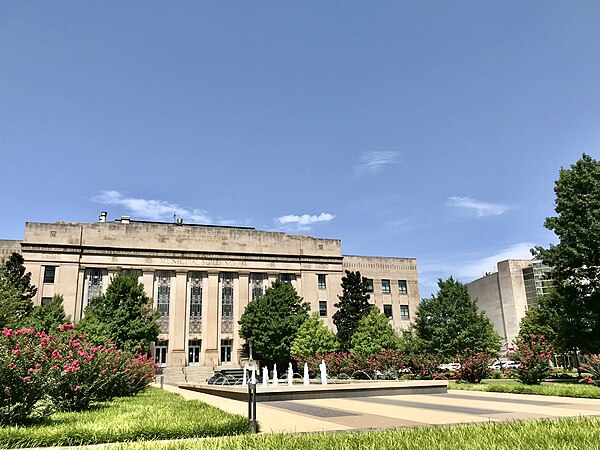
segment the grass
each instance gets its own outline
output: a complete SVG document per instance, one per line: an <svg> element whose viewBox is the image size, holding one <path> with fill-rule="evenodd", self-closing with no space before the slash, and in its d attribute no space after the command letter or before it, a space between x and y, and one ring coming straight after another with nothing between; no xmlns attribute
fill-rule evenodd
<svg viewBox="0 0 600 450"><path fill-rule="evenodd" d="M525 385L515 380L501 379L487 379L478 384L449 382L448 389L459 390L471 390L476 391L539 395L582 398L600 398L600 387L592 385L566 382L542 382L541 385Z"/></svg>
<svg viewBox="0 0 600 450"><path fill-rule="evenodd" d="M121 398L97 405L96 409L84 412L56 413L42 423L33 426L21 427L0 427L0 448L9 448L74 445L129 441L141 439L164 439L229 435L247 432L247 419L242 416L228 413L198 401L187 401L179 395L154 388L149 388L135 397Z"/></svg>
<svg viewBox="0 0 600 450"><path fill-rule="evenodd" d="M492 450L598 450L600 420L596 418L571 418L554 420L539 420L527 422L492 423L446 427L438 427L365 432L302 434L271 434L249 435L209 439L198 439L175 442L142 442L121 444L117 447L122 450L218 450L258 449L263 450L354 450L362 449L385 450L415 450L420 449L469 450L481 449Z"/></svg>

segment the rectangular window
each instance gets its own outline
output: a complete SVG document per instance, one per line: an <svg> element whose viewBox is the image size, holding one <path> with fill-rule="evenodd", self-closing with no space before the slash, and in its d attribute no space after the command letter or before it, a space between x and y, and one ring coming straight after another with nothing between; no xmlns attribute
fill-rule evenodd
<svg viewBox="0 0 600 450"><path fill-rule="evenodd" d="M226 364L231 363L232 359L232 339L224 339L222 340L221 341L221 364Z"/></svg>
<svg viewBox="0 0 600 450"><path fill-rule="evenodd" d="M409 311L409 306L407 305L400 305L400 309L401 317L402 320L410 320Z"/></svg>
<svg viewBox="0 0 600 450"><path fill-rule="evenodd" d="M158 341L155 346L155 363L160 367L164 367L167 365L168 345L168 341Z"/></svg>
<svg viewBox="0 0 600 450"><path fill-rule="evenodd" d="M264 295L264 281L266 278L266 274L256 273L251 273L249 278L251 295L251 300L254 301L260 298Z"/></svg>
<svg viewBox="0 0 600 450"><path fill-rule="evenodd" d="M282 283L287 284L288 284L292 283L295 279L295 274L282 273L280 274L279 275L279 279Z"/></svg>
<svg viewBox="0 0 600 450"><path fill-rule="evenodd" d="M385 316L389 319L391 319L393 318L392 305L390 304L384 304L383 307L383 312Z"/></svg>
<svg viewBox="0 0 600 450"><path fill-rule="evenodd" d="M43 306L48 304L52 301L52 297L42 297L41 301L41 305Z"/></svg>
<svg viewBox="0 0 600 450"><path fill-rule="evenodd" d="M326 317L327 315L327 302L325 301L319 301L319 315L322 317Z"/></svg>
<svg viewBox="0 0 600 450"><path fill-rule="evenodd" d="M324 274L318 274L318 289L326 289L326 275Z"/></svg>
<svg viewBox="0 0 600 450"><path fill-rule="evenodd" d="M92 298L102 295L103 287L103 283L104 273L107 269L91 268L87 270L87 283L88 287L87 296L87 305L89 305Z"/></svg>
<svg viewBox="0 0 600 450"><path fill-rule="evenodd" d="M47 283L50 284L54 283L55 279L55 275L56 267L54 266L44 266L44 274L43 283Z"/></svg>
<svg viewBox="0 0 600 450"><path fill-rule="evenodd" d="M374 291L373 284L373 279L367 279L367 292L372 292Z"/></svg>
<svg viewBox="0 0 600 450"><path fill-rule="evenodd" d="M391 293L391 289L390 280L388 279L382 279L382 293L387 294Z"/></svg>
<svg viewBox="0 0 600 450"><path fill-rule="evenodd" d="M398 280L398 293L403 295L407 294L407 284L406 280Z"/></svg>
<svg viewBox="0 0 600 450"><path fill-rule="evenodd" d="M221 273L221 317L222 333L233 333L233 308L234 286L234 273Z"/></svg>
<svg viewBox="0 0 600 450"><path fill-rule="evenodd" d="M189 315L190 333L200 333L202 328L202 306L203 284L203 278L202 273L196 272L191 272L189 276L189 284L190 288L189 290L190 306Z"/></svg>
<svg viewBox="0 0 600 450"><path fill-rule="evenodd" d="M190 340L188 343L188 365L200 365L201 344L201 340Z"/></svg>

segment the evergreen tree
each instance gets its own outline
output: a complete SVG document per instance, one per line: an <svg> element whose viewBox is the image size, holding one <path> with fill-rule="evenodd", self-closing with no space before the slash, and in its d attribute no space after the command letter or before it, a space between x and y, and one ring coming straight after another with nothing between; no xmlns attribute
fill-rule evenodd
<svg viewBox="0 0 600 450"><path fill-rule="evenodd" d="M33 306L32 299L37 292L37 288L31 284L31 272L26 272L23 256L17 253L12 253L8 260L7 259L0 269L0 327L15 328L19 328L23 326L25 320L32 310Z"/></svg>
<svg viewBox="0 0 600 450"><path fill-rule="evenodd" d="M25 327L32 328L38 331L44 331L47 333L53 333L59 330L62 325L70 320L65 313L63 305L63 295L54 295L50 302L33 308L33 310L29 316L25 321Z"/></svg>
<svg viewBox="0 0 600 450"><path fill-rule="evenodd" d="M374 354L384 349L389 350L394 350L398 349L399 341L398 337L388 319L385 315L381 314L378 308L372 307L367 315L360 320L357 328L352 336L351 345L351 352L366 355Z"/></svg>
<svg viewBox="0 0 600 450"><path fill-rule="evenodd" d="M439 290L437 296L432 295L431 299L423 299L416 312L415 325L415 330L425 353L451 360L458 354L468 350L476 353L484 352L495 354L501 349L501 339L484 313L478 310L475 302L471 299L466 286L450 277L447 281L438 280Z"/></svg>
<svg viewBox="0 0 600 450"><path fill-rule="evenodd" d="M336 351L338 346L335 336L320 319L317 313L313 313L300 327L291 347L291 356L298 358L330 353Z"/></svg>
<svg viewBox="0 0 600 450"><path fill-rule="evenodd" d="M86 333L91 341L100 344L105 344L108 339L120 348L136 352L139 346L145 351L149 350L150 343L156 341L159 333L159 327L158 323L159 313L153 309L152 300L146 295L143 285L138 282L138 273L134 271L123 271L116 274L104 294L91 299L90 304L85 310L84 318L78 323L78 329Z"/></svg>
<svg viewBox="0 0 600 450"><path fill-rule="evenodd" d="M342 295L338 297L340 301L334 305L338 309L333 316L333 321L337 329L337 337L341 350L348 351L351 345L351 340L360 320L369 313L371 306L368 301L370 297L368 293L369 287L369 282L367 278L361 276L360 272L353 272L346 270L346 276L342 278Z"/></svg>
<svg viewBox="0 0 600 450"><path fill-rule="evenodd" d="M555 183L555 206L556 216L547 218L544 225L548 229L554 231L560 242L547 248L536 247L537 256L547 265L552 268L549 275L552 280L556 295L552 299L552 306L556 313L557 345L564 350L578 349L587 353L600 353L600 162L585 154L569 169L561 168L559 178Z"/></svg>
<svg viewBox="0 0 600 450"><path fill-rule="evenodd" d="M290 361L291 357L290 353L292 345L302 324L307 320L310 307L297 293L293 286L276 280L271 287L267 288L264 295L248 304L239 321L239 335L243 339L252 341L253 351L256 358L268 364L276 363L282 367Z"/></svg>

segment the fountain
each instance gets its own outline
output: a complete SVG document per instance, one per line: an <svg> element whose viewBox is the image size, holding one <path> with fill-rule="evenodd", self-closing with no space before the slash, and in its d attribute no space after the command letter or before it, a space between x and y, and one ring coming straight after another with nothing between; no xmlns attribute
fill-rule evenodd
<svg viewBox="0 0 600 450"><path fill-rule="evenodd" d="M308 367L307 363L305 361L304 366L304 370L303 383L305 386L310 384L309 374Z"/></svg>
<svg viewBox="0 0 600 450"><path fill-rule="evenodd" d="M326 365L324 360L323 359L321 363L319 366L321 378L321 384L323 385L327 385L327 378Z"/></svg>
<svg viewBox="0 0 600 450"><path fill-rule="evenodd" d="M277 366L275 362L274 366L273 373L272 385L274 386L278 386L279 384L277 372Z"/></svg>
<svg viewBox="0 0 600 450"><path fill-rule="evenodd" d="M287 377L287 382L288 386L292 386L293 384L293 374L292 363L290 362L288 366Z"/></svg>
<svg viewBox="0 0 600 450"><path fill-rule="evenodd" d="M263 368L262 373L263 371L262 380L262 385L263 387L267 387L268 385L268 370L266 366L263 366Z"/></svg>

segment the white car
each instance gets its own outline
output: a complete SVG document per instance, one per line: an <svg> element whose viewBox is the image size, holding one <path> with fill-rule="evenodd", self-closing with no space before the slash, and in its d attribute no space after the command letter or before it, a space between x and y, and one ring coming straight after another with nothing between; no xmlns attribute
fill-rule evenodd
<svg viewBox="0 0 600 450"><path fill-rule="evenodd" d="M457 371L461 367L460 363L446 363L448 364L443 364L440 366L439 367L440 370L445 371Z"/></svg>
<svg viewBox="0 0 600 450"><path fill-rule="evenodd" d="M514 361L496 361L495 363L489 366L490 369L495 370L506 370L512 368L518 368L521 364Z"/></svg>

